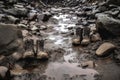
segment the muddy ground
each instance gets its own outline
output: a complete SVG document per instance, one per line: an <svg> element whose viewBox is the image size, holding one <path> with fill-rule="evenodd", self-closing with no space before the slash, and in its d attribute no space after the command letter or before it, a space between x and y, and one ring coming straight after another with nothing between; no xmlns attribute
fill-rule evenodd
<svg viewBox="0 0 120 80"><path fill-rule="evenodd" d="M84 16L79 16L75 13L74 12L79 8L75 7L71 7L73 8L67 7L53 7L49 8L43 9L43 11L48 12L53 15L52 16L47 22L42 23L42 28L39 32L32 30L34 31L30 31L23 28L22 29L20 28L23 33L23 39L33 39L36 44L36 40L40 39L44 39L45 41L44 51L48 53L49 57L48 60L40 60L32 58L27 58L18 60L15 64L19 64L23 69L23 70L27 70L27 72L16 70L13 69L14 73L14 76L10 77L11 79L12 80L120 80L120 70L119 61L116 61L114 58L114 53L116 52L112 52L112 54L106 57L99 57L95 55L95 53L97 49L101 44L105 42L109 42L113 43L118 47L118 51L116 50L118 52L119 52L120 46L120 40L119 36L118 38L103 39L100 41L94 42L90 42L89 45L85 46L78 45L76 46L72 45L72 39L77 38L77 37L75 34L75 28L78 26L86 27L87 21L89 22L89 25L95 26L95 23L96 19L95 18L87 20ZM83 66L82 64L87 61L91 61L90 66ZM31 21L31 24L38 23L35 21ZM79 23L77 22L84 23L80 25L75 25ZM36 35L40 33L40 36ZM37 44L33 45L36 46L36 45ZM82 20L81 22L79 21Z"/></svg>
<svg viewBox="0 0 120 80"><path fill-rule="evenodd" d="M61 13L63 12L61 11L60 11L51 18L52 19L54 18L57 23L55 24L52 22L53 20L51 20L46 23L49 29L41 31L42 35L42 37L46 39L45 42L45 51L47 51L49 53L50 57L48 61L38 61L38 65L33 65L34 61L33 63L30 61L25 63L30 65L25 65L25 68L29 70L31 70L29 71L35 75L30 74L32 75L28 78L25 79L29 80L33 80L36 79L41 80L41 78L36 74L40 74L43 79L44 80L44 78L48 80L119 80L120 78L120 73L119 68L120 68L118 64L116 64L112 55L108 56L109 57L100 58L96 56L95 55L95 51L100 44L100 43L107 42L107 41L112 42L112 40L99 41L94 43L91 43L87 46L77 46L77 47L72 45L72 39L76 36L72 33L74 33L74 30L73 29L69 30L69 28L73 28L77 26L74 24L76 24L78 20L78 18L75 14L71 14L68 12ZM95 62L95 66L94 67L90 67L82 68L81 63L85 62L86 61L93 61ZM120 41L116 42L117 44ZM57 9L59 9L58 7ZM114 40L116 41L116 39Z"/></svg>

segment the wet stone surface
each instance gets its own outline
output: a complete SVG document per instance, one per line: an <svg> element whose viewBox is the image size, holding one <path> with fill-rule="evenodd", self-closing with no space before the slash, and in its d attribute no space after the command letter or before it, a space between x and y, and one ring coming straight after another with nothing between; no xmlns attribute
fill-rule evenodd
<svg viewBox="0 0 120 80"><path fill-rule="evenodd" d="M0 56L0 66L4 66L8 68L7 74L6 75L8 76L9 80L120 80L120 69L119 62L120 42L120 38L114 38L106 40L102 37L99 34L96 27L95 23L96 19L95 16L95 12L93 15L92 11L97 7L97 3L89 4L83 4L85 0L81 1L77 1L79 3L83 3L81 4L76 4L80 6L72 7L59 7L55 6L53 9L53 7L49 7L44 9L38 8L39 5L33 1L32 3L22 4L14 5L15 7L15 15L14 12L14 8L12 8L12 15L15 17L11 17L11 12L11 8L6 9L2 10L6 13L9 13L8 17L8 21L6 21L6 19L5 15L0 14L0 21L4 23L15 23L22 32L23 36L23 42L22 44L26 44L21 46L25 48L25 50L22 58L18 59L22 55L16 56L17 55L9 56ZM113 44L118 48L114 51L110 53L108 52L109 55L106 57L100 57L96 55L96 51L99 47L102 44L107 42L109 42ZM66 6L72 6L74 5L70 3L77 3L72 0L69 1L71 2L69 3L65 2ZM74 39L77 39L78 45L74 45L72 44ZM22 11L22 13L17 14L16 11ZM75 30L77 30L78 29L82 30L80 32ZM21 20L16 22L16 18L17 19ZM21 52L21 48L17 51ZM16 60L12 57L14 57L19 60ZM2 72L0 75L0 80L1 80L1 76ZM13 75L9 76L9 74L10 73ZM44 4L45 5L48 3ZM100 51L102 50L101 48ZM117 61L116 59L117 56Z"/></svg>

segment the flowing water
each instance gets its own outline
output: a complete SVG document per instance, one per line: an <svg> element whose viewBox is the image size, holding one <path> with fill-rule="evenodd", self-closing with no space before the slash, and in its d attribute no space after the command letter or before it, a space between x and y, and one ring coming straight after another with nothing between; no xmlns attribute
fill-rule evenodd
<svg viewBox="0 0 120 80"><path fill-rule="evenodd" d="M48 61L42 62L43 61L38 62L38 65L34 67L36 68L30 67L29 66L30 74L24 74L28 76L26 77L21 78L20 76L15 77L14 80L100 80L100 73L107 75L104 77L103 75L103 80L113 80L115 79L111 79L111 77L108 77L110 71L110 75L112 76L112 72L110 69L114 70L115 67L118 70L113 71L113 75L118 77L115 80L119 80L119 73L120 75L119 67L114 64L110 64L112 63L111 59L107 61L103 60L97 60L98 67L100 65L96 70L92 68L87 68L83 69L83 68L79 66L81 62L86 60L85 56L86 57L90 56L87 54L83 54L79 53L83 50L83 48L79 46L77 47L72 46L72 42L70 41L76 36L74 36L76 24L78 22L78 18L76 15L72 14L58 13L51 18L54 19L58 22L56 24L50 23L48 21L47 25L50 26L52 26L51 30L45 32L45 34L48 36L45 36L46 40L45 49L47 49L51 50L51 57ZM109 67L107 70L106 67L109 66ZM108 62L108 65L106 65L105 64ZM106 66L100 66L103 65L104 65ZM73 34L73 35L70 34L74 33ZM30 63L32 63L31 61Z"/></svg>

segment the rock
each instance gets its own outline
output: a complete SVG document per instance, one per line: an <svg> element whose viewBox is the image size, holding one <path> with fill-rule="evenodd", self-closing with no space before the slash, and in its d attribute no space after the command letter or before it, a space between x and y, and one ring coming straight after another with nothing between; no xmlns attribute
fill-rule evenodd
<svg viewBox="0 0 120 80"><path fill-rule="evenodd" d="M25 7L21 4L14 4L14 7L19 8L23 8Z"/></svg>
<svg viewBox="0 0 120 80"><path fill-rule="evenodd" d="M86 37L82 40L81 44L82 46L86 46L90 43L90 39L87 37Z"/></svg>
<svg viewBox="0 0 120 80"><path fill-rule="evenodd" d="M5 17L9 20L7 21L10 21L11 23L15 23L15 24L20 22L21 21L17 18L13 16L9 16L11 15Z"/></svg>
<svg viewBox="0 0 120 80"><path fill-rule="evenodd" d="M72 41L73 46L74 45L80 45L80 39L78 38L74 39Z"/></svg>
<svg viewBox="0 0 120 80"><path fill-rule="evenodd" d="M10 71L12 77L13 76L21 76L26 74L29 73L27 70L21 69L15 69Z"/></svg>
<svg viewBox="0 0 120 80"><path fill-rule="evenodd" d="M4 14L0 14L0 21L2 21L2 19L5 15Z"/></svg>
<svg viewBox="0 0 120 80"><path fill-rule="evenodd" d="M37 11L33 11L33 9L28 15L28 19L30 20L34 20L37 19Z"/></svg>
<svg viewBox="0 0 120 80"><path fill-rule="evenodd" d="M15 52L12 54L12 57L16 60L18 60L22 58L23 57L23 53Z"/></svg>
<svg viewBox="0 0 120 80"><path fill-rule="evenodd" d="M92 42L101 41L102 40L99 34L100 33L96 33L91 36L91 40Z"/></svg>
<svg viewBox="0 0 120 80"><path fill-rule="evenodd" d="M96 51L96 55L99 56L103 56L110 55L113 50L115 50L116 46L114 44L107 42L105 43L104 43L101 45L100 46Z"/></svg>
<svg viewBox="0 0 120 80"><path fill-rule="evenodd" d="M90 68L94 68L96 66L94 62L92 61L88 61L81 63L81 67L84 68L89 67Z"/></svg>
<svg viewBox="0 0 120 80"><path fill-rule="evenodd" d="M13 4L17 2L19 0L6 0L8 1L4 0L7 1L5 3Z"/></svg>
<svg viewBox="0 0 120 80"><path fill-rule="evenodd" d="M12 8L10 9L3 9L4 12L8 14L12 15L16 17L22 17L27 16L28 12L29 11L25 8Z"/></svg>
<svg viewBox="0 0 120 80"><path fill-rule="evenodd" d="M120 14L119 13L117 17L118 17L119 20L120 18Z"/></svg>
<svg viewBox="0 0 120 80"><path fill-rule="evenodd" d="M19 64L15 64L14 66L14 70L15 69L23 70L23 69Z"/></svg>
<svg viewBox="0 0 120 80"><path fill-rule="evenodd" d="M27 37L29 35L29 31L27 30L22 30L22 33L23 37Z"/></svg>
<svg viewBox="0 0 120 80"><path fill-rule="evenodd" d="M119 8L118 10L112 9L114 10L106 11L103 13L108 14L112 16L117 16L119 13Z"/></svg>
<svg viewBox="0 0 120 80"><path fill-rule="evenodd" d="M0 78L5 78L6 76L6 74L8 70L8 68L3 66L0 66Z"/></svg>
<svg viewBox="0 0 120 80"><path fill-rule="evenodd" d="M39 30L38 29L34 24L31 29L33 31Z"/></svg>
<svg viewBox="0 0 120 80"><path fill-rule="evenodd" d="M106 4L109 4L107 5L111 4L120 5L120 0L107 0Z"/></svg>
<svg viewBox="0 0 120 80"><path fill-rule="evenodd" d="M16 25L8 24L0 24L0 38L1 36L0 40L1 44L0 42L0 49L1 47L0 53L6 55L7 55L8 52L8 55L12 49L12 51L13 51L20 46L19 40L22 41L22 34L20 30L16 28L18 27ZM7 51L7 53L5 52Z"/></svg>
<svg viewBox="0 0 120 80"><path fill-rule="evenodd" d="M112 35L116 36L120 36L120 20L110 17L106 14L97 14L96 17L97 15L97 20L96 25L101 36L104 37L108 37L111 33L111 37Z"/></svg>
<svg viewBox="0 0 120 80"><path fill-rule="evenodd" d="M47 22L52 16L52 14L48 13L50 14L44 14L44 18L42 20L43 22Z"/></svg>
<svg viewBox="0 0 120 80"><path fill-rule="evenodd" d="M24 24L18 24L18 28L22 29L20 28L26 29L29 27Z"/></svg>
<svg viewBox="0 0 120 80"><path fill-rule="evenodd" d="M46 30L47 28L47 26L45 25L41 25L40 28L42 30Z"/></svg>
<svg viewBox="0 0 120 80"><path fill-rule="evenodd" d="M42 21L44 17L44 14L39 14L41 13L38 14L37 12L37 15L38 21Z"/></svg>
<svg viewBox="0 0 120 80"><path fill-rule="evenodd" d="M5 60L5 56L1 55L0 56L0 60L1 62L4 58Z"/></svg>

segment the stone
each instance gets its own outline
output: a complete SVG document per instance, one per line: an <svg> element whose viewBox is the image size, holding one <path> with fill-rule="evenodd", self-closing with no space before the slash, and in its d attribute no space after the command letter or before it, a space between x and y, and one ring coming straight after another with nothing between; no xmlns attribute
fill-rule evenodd
<svg viewBox="0 0 120 80"><path fill-rule="evenodd" d="M15 24L20 22L21 21L17 18L13 16L8 15L10 16L6 16L6 18L7 18L9 22L14 23L15 23Z"/></svg>
<svg viewBox="0 0 120 80"><path fill-rule="evenodd" d="M111 4L120 5L120 0L107 0L106 4L109 4L107 5Z"/></svg>
<svg viewBox="0 0 120 80"><path fill-rule="evenodd" d="M17 26L12 24L2 24L1 22L0 27L0 38L1 36L0 40L1 44L0 42L0 48L1 48L0 52L2 55L2 52L5 56L5 51L9 52L9 51L13 50L14 52L14 49L19 47L20 45L19 40L19 38L21 42L23 37L22 34L22 33L18 28L17 30Z"/></svg>
<svg viewBox="0 0 120 80"><path fill-rule="evenodd" d="M116 10L112 9L114 10L106 11L103 13L108 14L112 16L117 16L119 14L119 10L120 9Z"/></svg>
<svg viewBox="0 0 120 80"><path fill-rule="evenodd" d="M12 8L10 9L3 9L4 12L10 15L12 15L16 17L22 17L27 16L28 12L29 11L25 8Z"/></svg>
<svg viewBox="0 0 120 80"><path fill-rule="evenodd" d="M0 14L0 22L5 15L4 14Z"/></svg>
<svg viewBox="0 0 120 80"><path fill-rule="evenodd" d="M37 12L35 12L31 11L28 15L28 19L30 20L34 20L37 19Z"/></svg>
<svg viewBox="0 0 120 80"><path fill-rule="evenodd" d="M116 19L107 15L108 14L98 14L96 15L97 19L96 26L97 27L100 34L101 35L104 37L105 36L106 37L110 35L111 33L111 37L112 35L116 36L120 36L120 20L118 19ZM107 35L108 33L109 35Z"/></svg>
<svg viewBox="0 0 120 80"><path fill-rule="evenodd" d="M24 24L18 24L18 28L28 29L27 28L29 27Z"/></svg>
<svg viewBox="0 0 120 80"><path fill-rule="evenodd" d="M38 21L42 21L44 17L44 14L37 13L37 15Z"/></svg>
<svg viewBox="0 0 120 80"><path fill-rule="evenodd" d="M22 33L23 37L27 37L29 35L29 31L27 30L22 30Z"/></svg>
<svg viewBox="0 0 120 80"><path fill-rule="evenodd" d="M12 57L16 60L22 59L23 55L23 53L15 52L12 54Z"/></svg>
<svg viewBox="0 0 120 80"><path fill-rule="evenodd" d="M1 62L4 58L5 60L5 56L1 55L0 56L0 60Z"/></svg>
<svg viewBox="0 0 120 80"><path fill-rule="evenodd" d="M115 50L116 46L114 44L107 42L106 42L101 45L99 47L96 51L96 55L99 56L105 56L110 55L113 50Z"/></svg>
<svg viewBox="0 0 120 80"><path fill-rule="evenodd" d="M8 68L3 66L0 66L0 78L5 78L6 76L6 74L8 70Z"/></svg>
<svg viewBox="0 0 120 80"><path fill-rule="evenodd" d="M102 41L100 40L102 40L99 33L96 33L90 36L92 37L90 38L92 42Z"/></svg>
<svg viewBox="0 0 120 80"><path fill-rule="evenodd" d="M11 76L19 76L24 75L30 72L26 71L28 70L20 69L14 69L10 71Z"/></svg>
<svg viewBox="0 0 120 80"><path fill-rule="evenodd" d="M13 4L11 3L16 3L18 1L16 0L6 0L8 1L4 0L7 2L5 3Z"/></svg>
<svg viewBox="0 0 120 80"><path fill-rule="evenodd" d="M90 68L94 68L96 66L94 62L92 61L88 61L81 63L81 67L84 68L89 67Z"/></svg>
<svg viewBox="0 0 120 80"><path fill-rule="evenodd" d="M14 67L14 69L17 69L22 70L23 69L19 64L15 64Z"/></svg>
<svg viewBox="0 0 120 80"><path fill-rule="evenodd" d="M46 30L47 28L47 26L45 25L41 25L40 28L42 30Z"/></svg>

